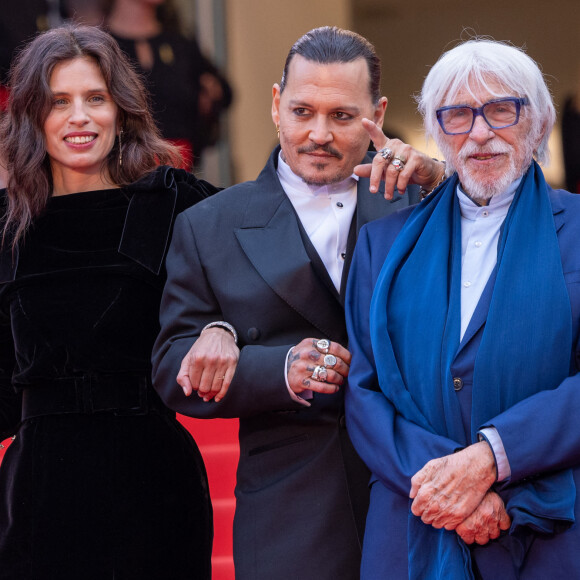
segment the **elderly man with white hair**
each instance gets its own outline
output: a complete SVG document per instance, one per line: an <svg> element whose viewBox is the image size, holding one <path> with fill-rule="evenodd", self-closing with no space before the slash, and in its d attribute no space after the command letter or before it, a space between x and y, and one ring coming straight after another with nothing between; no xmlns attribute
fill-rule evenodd
<svg viewBox="0 0 580 580"><path fill-rule="evenodd" d="M356 449L371 470L371 501L364 538L362 579L580 579L580 528L576 520L579 508L576 489L580 474L580 430L577 417L580 410L580 250L580 197L547 186L539 164L547 160L547 143L555 118L554 104L537 64L521 50L500 42L476 39L463 43L443 55L428 73L418 102L427 128L446 158L448 178L419 205L365 226L360 234L350 275L347 302L347 317L352 361L346 398L347 427Z"/></svg>

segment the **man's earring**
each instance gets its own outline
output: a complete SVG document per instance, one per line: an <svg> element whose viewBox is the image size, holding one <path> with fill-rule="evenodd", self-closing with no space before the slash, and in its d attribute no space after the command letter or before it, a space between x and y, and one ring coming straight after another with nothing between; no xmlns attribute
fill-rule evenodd
<svg viewBox="0 0 580 580"><path fill-rule="evenodd" d="M123 130L121 129L118 136L119 144L119 166L122 166L122 140Z"/></svg>

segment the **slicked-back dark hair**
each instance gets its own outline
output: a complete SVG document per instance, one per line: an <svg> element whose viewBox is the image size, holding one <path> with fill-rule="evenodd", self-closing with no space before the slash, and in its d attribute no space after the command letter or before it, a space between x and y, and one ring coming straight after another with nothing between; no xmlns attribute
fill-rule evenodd
<svg viewBox="0 0 580 580"><path fill-rule="evenodd" d="M347 63L362 58L366 61L370 77L369 93L374 104L378 103L380 96L381 64L374 47L370 42L360 35L354 32L336 27L325 26L311 30L295 42L287 56L280 86L280 93L284 91L288 78L289 65L295 56L299 55L306 59L320 64Z"/></svg>
<svg viewBox="0 0 580 580"><path fill-rule="evenodd" d="M102 171L117 185L127 185L137 180L160 164L173 164L181 161L178 150L162 139L149 108L149 97L142 81L114 39L100 28L88 26L68 25L39 34L19 53L12 66L9 77L10 92L7 111L0 123L0 159L5 163L8 172L7 189L8 205L2 227L2 242L10 238L14 247L32 223L43 211L52 193L53 182L44 134L44 124L51 110L53 99L50 87L50 76L58 64L78 58L90 58L98 65L113 100L118 107L119 125L123 130L122 165L119 164L119 143L117 139L103 164Z"/></svg>

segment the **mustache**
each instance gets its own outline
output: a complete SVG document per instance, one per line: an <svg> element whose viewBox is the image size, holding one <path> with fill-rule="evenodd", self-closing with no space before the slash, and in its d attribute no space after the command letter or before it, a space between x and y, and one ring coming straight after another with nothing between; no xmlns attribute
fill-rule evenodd
<svg viewBox="0 0 580 580"><path fill-rule="evenodd" d="M473 155L503 154L508 154L513 152L513 148L508 145L493 141L491 141L482 147L472 142L466 142L460 150L460 158L466 159Z"/></svg>
<svg viewBox="0 0 580 580"><path fill-rule="evenodd" d="M343 158L342 154L331 146L327 144L321 145L314 144L304 147L298 148L298 153L305 153L307 154L317 152L323 152L327 154L331 155L339 159L339 160Z"/></svg>

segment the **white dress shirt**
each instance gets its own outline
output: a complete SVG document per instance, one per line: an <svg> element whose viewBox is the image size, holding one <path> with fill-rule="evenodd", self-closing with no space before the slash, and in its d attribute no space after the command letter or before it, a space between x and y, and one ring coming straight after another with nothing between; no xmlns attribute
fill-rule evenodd
<svg viewBox="0 0 580 580"><path fill-rule="evenodd" d="M338 183L320 186L309 185L293 172L279 154L277 173L281 184L292 204L309 238L325 266L336 289L339 292L346 253L348 237L357 199L357 185L358 177L353 175Z"/></svg>
<svg viewBox="0 0 580 580"><path fill-rule="evenodd" d="M497 260L497 248L501 227L508 212L521 178L511 184L507 191L491 198L489 205L485 206L480 206L475 203L458 187L457 191L461 214L462 257L461 268L461 327L460 338L462 339Z"/></svg>

